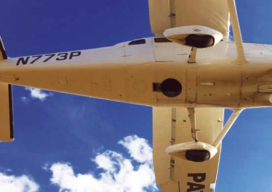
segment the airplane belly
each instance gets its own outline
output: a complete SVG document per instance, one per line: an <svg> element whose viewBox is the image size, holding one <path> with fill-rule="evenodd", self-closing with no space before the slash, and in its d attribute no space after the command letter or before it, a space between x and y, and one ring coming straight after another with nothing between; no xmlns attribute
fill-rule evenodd
<svg viewBox="0 0 272 192"><path fill-rule="evenodd" d="M55 65L39 66L29 65L21 67L13 66L0 68L0 81L12 84L39 88L49 90L80 95L116 101L150 106L181 107L209 106L214 107L235 107L239 106L240 100L241 74L237 68L222 67L218 68L213 65L200 66L171 63L154 63L136 64L98 64L76 65L67 66L65 65ZM176 91L173 83L178 85Z"/></svg>
<svg viewBox="0 0 272 192"><path fill-rule="evenodd" d="M157 106L181 106L185 104L187 84L186 81L186 69L184 64L179 65L174 62L157 62L155 68L154 67L155 73L155 80L156 81L152 82L153 91L156 95L156 102ZM171 88L172 87L174 88L171 90L167 90L167 87ZM176 87L172 84L176 84L180 86ZM166 86L163 85L165 84Z"/></svg>
<svg viewBox="0 0 272 192"><path fill-rule="evenodd" d="M216 106L233 107L237 107L240 105L241 91L241 73L240 66L234 65L236 66L230 67L227 65L218 66L214 65L204 65L198 67L197 76L197 100L196 98L197 105L211 105Z"/></svg>
<svg viewBox="0 0 272 192"><path fill-rule="evenodd" d="M100 60L95 63L80 62L78 52L71 52L70 57L75 56L71 60L59 62L31 64L33 62L18 65L18 62L21 58L9 61L10 63L1 62L0 67L0 81L11 84L32 87L60 92L80 95L109 100L129 103L149 106L176 107L222 107L229 108L246 107L271 106L272 102L272 75L269 65L250 65L246 68L240 65L232 65L228 62L224 63L206 64L190 64L179 62L168 62L126 63L124 57L121 62L109 63ZM87 55L82 52L82 56ZM28 59L24 57L24 62Z"/></svg>
<svg viewBox="0 0 272 192"><path fill-rule="evenodd" d="M128 65L124 63L116 64L83 64L66 66L68 65L53 65L40 66L28 65L21 67L2 64L0 67L0 81L15 85L28 86L48 90L92 97L97 98L115 101L152 106L156 105L157 99L152 88L152 84L155 80L154 63L139 65Z"/></svg>
<svg viewBox="0 0 272 192"><path fill-rule="evenodd" d="M172 67L170 63L168 64L158 64L156 78L157 76L157 82L163 82L168 79L174 79L180 82L182 90L178 96L174 97L170 97L164 94L163 90L157 92L157 106L180 107L226 107L228 108L239 107L240 103L241 93L241 79L242 73L239 66L234 66L215 64L204 65L186 64L177 65L172 64ZM159 65L163 65L160 68Z"/></svg>
<svg viewBox="0 0 272 192"><path fill-rule="evenodd" d="M267 106L271 106L272 104L272 72L270 67L264 66L254 66L249 65L248 67L243 70L242 80L241 99L241 107L250 107Z"/></svg>

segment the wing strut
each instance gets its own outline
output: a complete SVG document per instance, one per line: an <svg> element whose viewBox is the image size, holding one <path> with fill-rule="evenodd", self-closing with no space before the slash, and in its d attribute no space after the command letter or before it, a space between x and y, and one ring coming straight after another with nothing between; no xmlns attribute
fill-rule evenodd
<svg viewBox="0 0 272 192"><path fill-rule="evenodd" d="M215 140L213 144L213 146L217 148L220 144L232 126L243 110L244 109L234 109L232 114L230 118L228 120L222 131L220 133Z"/></svg>
<svg viewBox="0 0 272 192"><path fill-rule="evenodd" d="M238 16L236 8L235 0L226 0L228 1L228 5L231 19L232 23L232 26L234 37L235 42L237 51L237 61L236 59L237 64L243 64L247 63L247 62L244 51L240 27L239 23Z"/></svg>

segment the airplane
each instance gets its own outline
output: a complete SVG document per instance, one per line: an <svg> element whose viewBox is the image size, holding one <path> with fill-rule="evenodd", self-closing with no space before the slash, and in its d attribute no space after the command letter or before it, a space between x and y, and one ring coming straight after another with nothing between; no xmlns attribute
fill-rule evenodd
<svg viewBox="0 0 272 192"><path fill-rule="evenodd" d="M162 192L208 192L215 191L215 186L220 158L222 141L240 114L245 109L272 106L272 80L271 76L272 46L260 44L243 43L235 4L235 0L210 0L209 3L198 0L149 0L150 25L155 37L144 38L121 43L110 47L96 49L28 56L16 58L8 58L2 39L0 45L0 142L9 142L14 141L12 101L12 85L26 86L55 91L153 107L153 156L156 181ZM232 109L233 113L224 125L224 109ZM235 42L229 41L230 20Z"/></svg>

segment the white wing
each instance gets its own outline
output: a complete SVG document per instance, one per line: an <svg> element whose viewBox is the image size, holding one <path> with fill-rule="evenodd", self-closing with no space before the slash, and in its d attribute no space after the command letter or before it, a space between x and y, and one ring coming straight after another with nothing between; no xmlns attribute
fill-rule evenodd
<svg viewBox="0 0 272 192"><path fill-rule="evenodd" d="M229 36L229 28L230 24L229 19L229 12L227 0L166 0L149 0L149 6L150 20L152 31L156 36L161 36L163 32L167 29L175 27L195 25L200 25L212 28L221 32L225 36Z"/></svg>
<svg viewBox="0 0 272 192"><path fill-rule="evenodd" d="M211 186L216 183L217 173L220 155L220 146L219 151L214 158L206 162L198 163L177 159L171 157L165 153L165 149L172 144L176 144L180 143L193 141L191 134L191 128L189 119L187 109L155 108L153 108L153 151L154 165L157 184L161 186L161 191L166 192L199 191L208 192L212 191ZM200 141L212 144L215 139L223 127L224 109L196 109L196 118L197 128L202 130L197 134Z"/></svg>

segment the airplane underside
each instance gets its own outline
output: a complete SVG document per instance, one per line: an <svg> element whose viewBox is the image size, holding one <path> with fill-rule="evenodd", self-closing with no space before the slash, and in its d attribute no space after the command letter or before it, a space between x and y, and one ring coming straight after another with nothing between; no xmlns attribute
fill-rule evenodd
<svg viewBox="0 0 272 192"><path fill-rule="evenodd" d="M70 65L54 63L47 65L33 65L19 66L1 64L0 69L0 81L5 83L17 85L33 87L49 90L87 96L104 99L142 105L151 106L178 107L207 107L236 108L241 107L245 108L265 106L271 106L272 78L271 65L259 63L254 64L249 64L247 68L235 65L231 65L226 61L208 64L190 65L186 63L168 62L159 62L140 64L72 64Z"/></svg>
<svg viewBox="0 0 272 192"><path fill-rule="evenodd" d="M14 140L13 128L12 99L12 92L11 85L26 86L60 92L80 95L109 100L153 107L153 126L154 164L157 184L161 185L162 192L168 191L175 192L188 191L214 192L221 150L221 142L243 110L247 108L272 106L272 46L257 44L243 43L234 0L219 1L215 0L208 2L194 0L190 1L178 0L165 1L161 0L149 0L150 19L152 31L156 37L146 38L120 43L111 47L96 49L38 55L15 58L8 58L3 45L0 40L0 122L4 125L0 127L0 141L6 142ZM229 41L229 32L230 22L229 17L231 17L235 43ZM234 110L224 126L224 108Z"/></svg>

